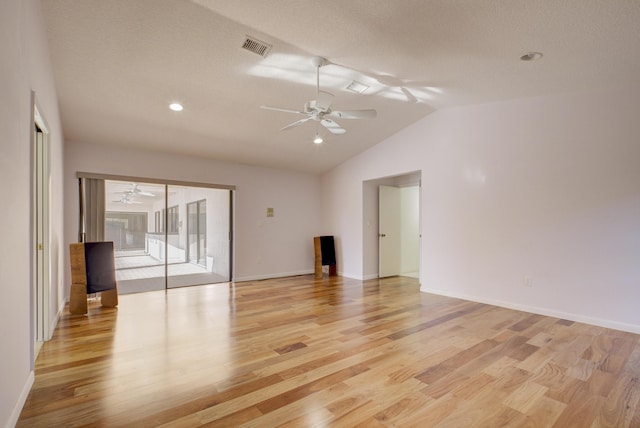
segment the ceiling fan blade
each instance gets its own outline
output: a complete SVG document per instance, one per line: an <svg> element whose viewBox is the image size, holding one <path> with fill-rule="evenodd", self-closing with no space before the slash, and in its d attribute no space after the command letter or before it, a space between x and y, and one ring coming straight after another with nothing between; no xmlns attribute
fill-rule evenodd
<svg viewBox="0 0 640 428"><path fill-rule="evenodd" d="M346 130L342 128L327 128L330 133L337 135L345 134L346 132Z"/></svg>
<svg viewBox="0 0 640 428"><path fill-rule="evenodd" d="M142 202L132 200L128 198L123 198L121 199L112 201L113 203L132 204L142 204Z"/></svg>
<svg viewBox="0 0 640 428"><path fill-rule="evenodd" d="M399 87L403 86L404 82L400 79L394 76L390 75L373 75L376 80L381 84L390 87Z"/></svg>
<svg viewBox="0 0 640 428"><path fill-rule="evenodd" d="M281 108L277 107L269 106L264 106L264 105L259 107L262 109L277 111L290 113L301 114L306 114L305 112L294 110Z"/></svg>
<svg viewBox="0 0 640 428"><path fill-rule="evenodd" d="M330 108L334 95L330 93L322 91L318 91L315 106L317 110L324 112Z"/></svg>
<svg viewBox="0 0 640 428"><path fill-rule="evenodd" d="M332 62L325 60L325 64L332 64L336 66L362 74L362 75L375 80L379 83L390 88L399 88L407 98L407 102L414 103L418 103L421 101L414 94L409 91L406 86L426 88L431 91L438 93L442 92L441 88L431 87L431 82L410 82L391 75L368 72L352 68L345 65Z"/></svg>
<svg viewBox="0 0 640 428"><path fill-rule="evenodd" d="M321 119L321 124L330 132L337 135L346 133L346 130L342 128L339 124L334 121L330 119Z"/></svg>
<svg viewBox="0 0 640 428"><path fill-rule="evenodd" d="M331 111L330 116L338 118L347 119L354 119L375 118L377 115L377 111L373 109L365 109L361 110L349 110Z"/></svg>
<svg viewBox="0 0 640 428"><path fill-rule="evenodd" d="M418 100L407 88L403 87L400 87L401 91L404 93L407 98L407 101L411 103L417 103L418 101Z"/></svg>
<svg viewBox="0 0 640 428"><path fill-rule="evenodd" d="M137 195L146 196L152 197L156 195L155 194L145 191L139 191L138 190Z"/></svg>
<svg viewBox="0 0 640 428"><path fill-rule="evenodd" d="M308 121L312 119L312 117L306 117L290 124L280 129L282 131L286 130L299 126Z"/></svg>

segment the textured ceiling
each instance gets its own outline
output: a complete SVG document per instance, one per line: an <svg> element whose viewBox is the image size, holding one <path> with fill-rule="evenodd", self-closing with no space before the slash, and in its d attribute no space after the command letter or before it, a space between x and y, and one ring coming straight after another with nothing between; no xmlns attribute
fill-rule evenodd
<svg viewBox="0 0 640 428"><path fill-rule="evenodd" d="M440 108L548 94L637 84L640 73L640 1L634 0L321 0L42 0L66 141L123 145L256 165L319 173L324 172ZM320 127L327 142L319 146L311 142L317 126L313 121L284 132L278 129L302 117L294 114L260 109L263 104L301 111L305 102L315 98L315 70L310 59L319 54L334 63L321 68L320 87L334 94L333 109L376 108L377 119L339 120L348 133L331 136ZM273 46L265 59L240 48L248 34ZM353 79L371 87L359 96L344 89ZM529 51L541 51L545 56L536 62L520 62L519 57ZM176 114L166 107L175 100L184 104L185 110Z"/></svg>

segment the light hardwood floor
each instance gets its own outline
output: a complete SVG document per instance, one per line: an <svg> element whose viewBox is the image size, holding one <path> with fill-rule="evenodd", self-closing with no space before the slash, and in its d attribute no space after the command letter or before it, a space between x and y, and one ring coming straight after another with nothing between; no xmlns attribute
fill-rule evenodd
<svg viewBox="0 0 640 428"><path fill-rule="evenodd" d="M121 296L118 309L102 308L92 302L88 316L63 315L52 340L44 345L36 364L35 382L17 426L151 426L344 427L409 426L430 427L640 427L640 336L633 334L419 292L417 280L408 278L361 281L338 278L314 280L312 275L244 283L211 285Z"/></svg>

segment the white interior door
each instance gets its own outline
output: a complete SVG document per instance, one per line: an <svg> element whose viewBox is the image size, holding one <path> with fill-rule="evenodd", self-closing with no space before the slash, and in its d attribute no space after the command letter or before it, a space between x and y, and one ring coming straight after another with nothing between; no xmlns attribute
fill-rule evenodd
<svg viewBox="0 0 640 428"><path fill-rule="evenodd" d="M379 188L379 277L387 277L401 274L401 215L400 211L401 201L401 192L400 188L380 185Z"/></svg>

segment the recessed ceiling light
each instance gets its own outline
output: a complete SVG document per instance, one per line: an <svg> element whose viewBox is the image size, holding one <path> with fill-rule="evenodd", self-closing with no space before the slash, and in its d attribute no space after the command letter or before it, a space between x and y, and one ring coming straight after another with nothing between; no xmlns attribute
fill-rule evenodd
<svg viewBox="0 0 640 428"><path fill-rule="evenodd" d="M174 111L178 112L183 110L183 106L181 104L177 103L171 103L169 106L170 109Z"/></svg>
<svg viewBox="0 0 640 428"><path fill-rule="evenodd" d="M539 52L530 52L525 54L520 57L520 60L525 61L534 61L539 59L542 58L543 54Z"/></svg>

